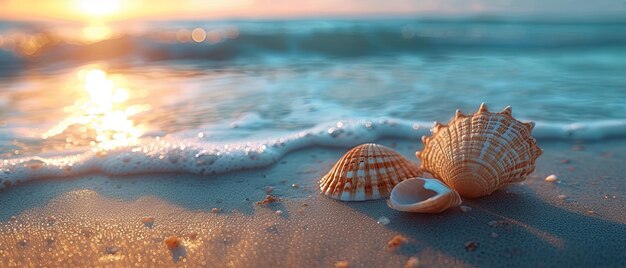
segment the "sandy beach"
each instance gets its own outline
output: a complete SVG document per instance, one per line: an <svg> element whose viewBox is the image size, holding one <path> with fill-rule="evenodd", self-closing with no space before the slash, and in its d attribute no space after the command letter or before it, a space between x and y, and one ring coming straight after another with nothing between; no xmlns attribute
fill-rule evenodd
<svg viewBox="0 0 626 268"><path fill-rule="evenodd" d="M0 0L0 235L0 268L9 267L336 267L626 267L626 0L510 1L404 0L380 1L232 1L50 0L46 1ZM408 213L397 210L428 211L436 214ZM425 179L402 181L423 173ZM394 198L356 201L390 195Z"/></svg>
<svg viewBox="0 0 626 268"><path fill-rule="evenodd" d="M319 194L317 182L347 149L314 147L292 152L270 167L211 176L199 176L183 174L157 174L127 177L108 177L96 174L74 178L31 182L0 192L0 266L99 266L122 267L134 266L225 267L330 267L347 264L351 267L402 267L408 263L420 267L616 267L626 266L622 253L626 250L625 175L626 141L606 140L598 143L575 143L556 141L539 142L545 152L537 161L537 170L522 183L515 184L480 199L463 199L463 207L457 207L440 214L429 215L398 212L389 208L384 200L360 202L340 202ZM387 140L378 142L397 150L411 160L417 161L413 154L423 145L416 140ZM173 235L179 238L182 245L170 251L163 240ZM281 199L269 204L258 204L267 194ZM388 242L398 235L402 236L399 245L390 246ZM553 173L559 178L556 182L547 182L543 179Z"/></svg>

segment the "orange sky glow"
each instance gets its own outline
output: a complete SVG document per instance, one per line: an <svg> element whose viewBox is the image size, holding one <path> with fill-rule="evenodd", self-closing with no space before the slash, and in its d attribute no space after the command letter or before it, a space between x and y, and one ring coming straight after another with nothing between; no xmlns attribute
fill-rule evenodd
<svg viewBox="0 0 626 268"><path fill-rule="evenodd" d="M74 21L109 21L146 18L151 19L211 19L249 17L254 18L324 16L350 15L355 16L367 15L414 14L429 14L442 15L466 14L543 13L558 13L580 15L626 14L626 1L618 0L598 0L594 1L576 0L554 0L550 1L538 0L517 1L507 0L391 0L384 1L368 0L259 0L99 0L0 0L0 19L28 20L33 19L60 19Z"/></svg>
<svg viewBox="0 0 626 268"><path fill-rule="evenodd" d="M373 5L362 4L352 0L346 0L332 1L328 0L312 1L299 1L277 0L273 1L243 0L214 1L208 0L95 0L1 0L0 18L13 19L44 19L48 18L83 21L88 20L120 20L138 18L165 19L188 18L204 18L249 17L289 17L293 16L383 14L412 13L422 11L428 11L437 9L437 5L431 4L413 5L411 1L396 1L382 6L377 4Z"/></svg>

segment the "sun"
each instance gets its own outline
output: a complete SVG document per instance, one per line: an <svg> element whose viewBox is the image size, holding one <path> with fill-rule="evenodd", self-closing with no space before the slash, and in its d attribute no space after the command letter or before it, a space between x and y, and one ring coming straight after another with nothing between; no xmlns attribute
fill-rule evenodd
<svg viewBox="0 0 626 268"><path fill-rule="evenodd" d="M110 15L120 10L120 0L78 0L77 5L78 3L78 9L83 13L87 15L98 16L105 16Z"/></svg>

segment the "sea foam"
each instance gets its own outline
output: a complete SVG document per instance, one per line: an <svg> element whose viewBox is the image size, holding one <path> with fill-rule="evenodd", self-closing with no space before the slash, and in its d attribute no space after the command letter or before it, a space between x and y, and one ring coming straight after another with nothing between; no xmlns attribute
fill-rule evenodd
<svg viewBox="0 0 626 268"><path fill-rule="evenodd" d="M186 173L211 176L216 174L241 170L265 167L275 163L288 153L312 146L349 148L362 143L373 142L382 138L409 139L418 143L421 136L430 134L429 130L432 124L428 123L386 118L373 119L354 119L321 124L306 130L255 140L251 139L225 142L214 142L200 130L193 130L166 135L162 137L145 137L139 144L107 151L87 151L69 155L35 156L3 160L0 164L0 189L7 188L19 183L39 179L77 176L92 173L98 173L113 176L160 173ZM610 138L626 138L626 119L598 122L565 124L538 122L532 134L541 142L547 140L592 141Z"/></svg>

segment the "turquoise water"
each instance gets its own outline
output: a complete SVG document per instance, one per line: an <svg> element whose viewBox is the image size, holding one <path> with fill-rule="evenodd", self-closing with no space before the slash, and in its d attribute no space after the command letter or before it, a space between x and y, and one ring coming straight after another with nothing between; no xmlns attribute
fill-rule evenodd
<svg viewBox="0 0 626 268"><path fill-rule="evenodd" d="M87 42L72 34L72 25L57 28L35 23L1 23L2 47L0 51L0 152L4 161L5 179L69 175L93 170L116 174L169 171L200 173L222 172L271 164L287 152L308 146L349 146L387 136L416 139L427 133L432 121L449 121L457 108L470 113L485 101L493 111L512 105L515 117L539 123L534 135L539 139L596 140L626 137L626 34L626 22L572 22L473 20L336 20L145 22L111 26L113 30L106 40ZM206 36L196 43L191 34L194 28L202 28ZM217 163L210 168L197 163L200 155ZM122 167L115 161L136 162L125 159L138 159L134 167Z"/></svg>

